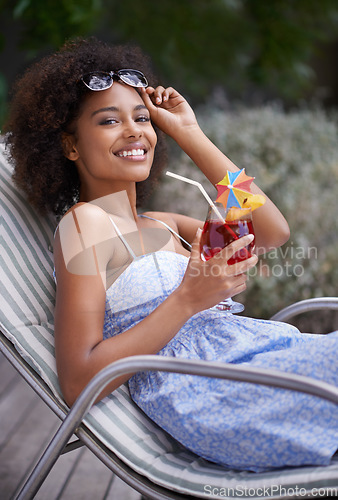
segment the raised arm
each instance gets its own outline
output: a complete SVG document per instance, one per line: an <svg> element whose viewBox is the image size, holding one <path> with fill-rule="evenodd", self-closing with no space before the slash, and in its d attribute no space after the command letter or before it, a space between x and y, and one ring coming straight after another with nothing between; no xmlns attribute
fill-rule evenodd
<svg viewBox="0 0 338 500"><path fill-rule="evenodd" d="M214 185L224 177L227 169L234 172L239 170L237 166L211 142L201 129L191 108L185 99L175 89L159 87L155 88L149 87L141 93L144 101L150 112L152 119L157 126L176 141L181 148L193 161L210 181ZM260 254L282 245L289 239L289 227L284 217L275 205L257 185L252 183L252 192L256 194L263 194L266 199L265 205L254 211L253 216L256 238L256 252ZM254 176L254 171L246 174Z"/></svg>

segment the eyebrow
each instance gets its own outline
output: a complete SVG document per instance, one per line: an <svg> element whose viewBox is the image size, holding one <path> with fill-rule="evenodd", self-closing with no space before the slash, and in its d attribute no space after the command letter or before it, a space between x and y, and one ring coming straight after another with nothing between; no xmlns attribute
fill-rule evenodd
<svg viewBox="0 0 338 500"><path fill-rule="evenodd" d="M120 110L120 108L113 106L109 106L111 107L105 107L94 111L91 116L93 117L99 113L106 112L119 112ZM144 104L140 104L134 107L134 111L143 110L143 109L147 109L145 105Z"/></svg>

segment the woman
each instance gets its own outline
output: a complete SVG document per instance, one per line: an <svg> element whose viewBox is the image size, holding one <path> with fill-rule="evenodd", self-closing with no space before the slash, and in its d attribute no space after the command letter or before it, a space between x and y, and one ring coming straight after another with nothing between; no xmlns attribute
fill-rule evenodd
<svg viewBox="0 0 338 500"><path fill-rule="evenodd" d="M97 372L113 361L131 355L150 354L212 360L275 368L316 377L337 384L335 369L337 336L302 335L290 325L233 316L209 309L214 305L245 290L247 271L257 263L257 255L234 265L226 264L232 254L249 243L251 235L235 241L206 263L199 258L199 243L201 222L178 214L158 212L137 214L137 188L153 173L159 171L164 155L153 125L176 141L214 185L224 177L226 170L237 171L237 167L209 141L200 128L192 110L183 97L174 89L148 86L145 76L154 82L144 56L136 49L125 47L112 48L92 39L67 45L59 52L31 68L17 84L12 104L7 139L15 165L14 179L27 193L31 201L41 212L51 210L63 216L56 232L54 253L57 288L55 315L55 343L58 374L65 399L71 405L84 387ZM306 395L264 387L166 373L138 373L113 381L99 396L104 397L128 379L132 398L154 420L191 450L208 459L224 465L251 470L289 465L327 464L338 445L337 407ZM261 253L281 245L289 238L288 225L274 204L269 199L253 215L257 248ZM262 193L254 184L253 193ZM193 245L190 254L186 243Z"/></svg>

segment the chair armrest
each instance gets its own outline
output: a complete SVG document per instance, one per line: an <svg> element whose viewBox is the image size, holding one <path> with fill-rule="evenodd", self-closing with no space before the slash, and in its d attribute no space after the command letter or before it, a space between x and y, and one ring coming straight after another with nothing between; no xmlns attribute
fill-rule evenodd
<svg viewBox="0 0 338 500"><path fill-rule="evenodd" d="M300 301L290 305L284 308L278 312L269 319L279 321L287 321L293 317L297 315L302 313L311 311L327 309L332 310L338 310L338 297L325 297L321 298L314 298Z"/></svg>
<svg viewBox="0 0 338 500"><path fill-rule="evenodd" d="M307 393L338 404L338 388L325 382L296 374L283 372L275 370L224 363L164 357L157 355L144 355L127 357L112 363L102 370L91 380L75 402L70 413L84 415L92 405L97 396L108 383L122 375L146 370L171 372L224 379L265 385Z"/></svg>

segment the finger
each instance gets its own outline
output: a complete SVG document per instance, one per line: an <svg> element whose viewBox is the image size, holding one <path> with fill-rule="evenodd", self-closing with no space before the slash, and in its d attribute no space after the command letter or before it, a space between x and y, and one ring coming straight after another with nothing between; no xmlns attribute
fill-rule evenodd
<svg viewBox="0 0 338 500"><path fill-rule="evenodd" d="M143 87L141 90L141 96L144 102L144 103L149 111L152 111L157 108L156 107L153 102L151 97L154 93L155 89L151 87L149 87L145 89Z"/></svg>
<svg viewBox="0 0 338 500"><path fill-rule="evenodd" d="M249 258L241 261L231 265L227 264L227 260L225 259L217 261L216 256L208 261L209 264L212 265L213 269L218 269L218 274L223 275L225 279L231 277L241 277L246 281L247 277L246 273L257 264L259 258L255 255L253 255ZM213 271L215 275L216 271Z"/></svg>
<svg viewBox="0 0 338 500"><path fill-rule="evenodd" d="M163 86L159 86L155 88L157 89L152 88L148 91L149 87L147 89L148 93L151 97L152 102L157 105L157 106L169 101L171 97L176 95L177 93L172 87L164 88Z"/></svg>
<svg viewBox="0 0 338 500"><path fill-rule="evenodd" d="M246 277L242 276L237 278L239 279L233 278L232 281L232 287L231 285L230 289L228 284L226 284L224 288L224 292L222 292L223 296L222 296L221 300L227 299L245 291L246 289Z"/></svg>
<svg viewBox="0 0 338 500"><path fill-rule="evenodd" d="M247 287L246 282L242 283L233 289L231 293L231 297L232 297L241 293L245 291Z"/></svg>
<svg viewBox="0 0 338 500"><path fill-rule="evenodd" d="M243 274L243 275L257 264L258 260L258 259L257 255L253 255L249 258L241 261L234 264L228 265L226 269L226 274L229 276L234 276Z"/></svg>
<svg viewBox="0 0 338 500"><path fill-rule="evenodd" d="M194 239L192 244L191 253L191 258L194 259L198 258L200 261L200 240L202 232L202 228L198 228Z"/></svg>
<svg viewBox="0 0 338 500"><path fill-rule="evenodd" d="M163 95L163 102L167 102L169 100L170 96L170 88L169 90L168 88L164 90Z"/></svg>
<svg viewBox="0 0 338 500"><path fill-rule="evenodd" d="M243 248L247 247L253 240L254 239L254 235L253 234L249 234L235 240L215 255L215 259L217 256L217 258L229 260L234 254Z"/></svg>
<svg viewBox="0 0 338 500"><path fill-rule="evenodd" d="M157 105L158 105L162 104L163 100L163 96L165 92L166 89L162 86L158 86L154 91L151 96L152 101Z"/></svg>

